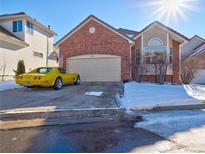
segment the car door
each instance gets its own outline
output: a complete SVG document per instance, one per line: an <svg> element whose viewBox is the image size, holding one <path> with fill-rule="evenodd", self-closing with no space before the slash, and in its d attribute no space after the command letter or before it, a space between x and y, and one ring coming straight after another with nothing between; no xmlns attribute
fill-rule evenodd
<svg viewBox="0 0 205 154"><path fill-rule="evenodd" d="M63 82L64 83L69 83L69 78L66 73L64 69L65 68L58 68L59 72L61 75Z"/></svg>

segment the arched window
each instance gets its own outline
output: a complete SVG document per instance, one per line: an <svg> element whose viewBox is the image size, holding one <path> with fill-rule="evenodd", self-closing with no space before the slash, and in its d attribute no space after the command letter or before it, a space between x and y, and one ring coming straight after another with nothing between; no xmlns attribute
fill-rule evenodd
<svg viewBox="0 0 205 154"><path fill-rule="evenodd" d="M148 46L163 46L163 41L161 39L157 38L153 38L148 41Z"/></svg>

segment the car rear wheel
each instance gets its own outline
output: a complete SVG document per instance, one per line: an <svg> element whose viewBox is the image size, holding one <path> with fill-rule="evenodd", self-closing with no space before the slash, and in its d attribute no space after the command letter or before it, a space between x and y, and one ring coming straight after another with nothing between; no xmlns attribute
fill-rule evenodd
<svg viewBox="0 0 205 154"><path fill-rule="evenodd" d="M57 78L54 85L54 89L58 90L62 89L63 85L62 79L61 78Z"/></svg>
<svg viewBox="0 0 205 154"><path fill-rule="evenodd" d="M80 76L77 76L76 81L74 83L75 85L79 85L80 83Z"/></svg>

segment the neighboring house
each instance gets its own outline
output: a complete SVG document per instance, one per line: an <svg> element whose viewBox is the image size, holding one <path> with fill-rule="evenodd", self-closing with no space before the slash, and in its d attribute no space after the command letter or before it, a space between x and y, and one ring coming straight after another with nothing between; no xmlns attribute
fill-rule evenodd
<svg viewBox="0 0 205 154"><path fill-rule="evenodd" d="M54 51L53 40L56 33L51 30L51 29L46 27L40 23L23 12L20 13L0 15L0 77L4 76L4 79L9 79L13 78L14 74L14 70L16 70L18 61L20 60L24 60L25 67L27 72L37 67L46 66L58 66L57 55L53 53Z"/></svg>
<svg viewBox="0 0 205 154"><path fill-rule="evenodd" d="M190 82L194 83L198 83L205 84L205 39L204 39L201 37L196 35L189 39L189 41L183 46L182 47L182 62L188 62L189 65L196 70L195 74L194 75L194 79Z"/></svg>
<svg viewBox="0 0 205 154"><path fill-rule="evenodd" d="M193 49L192 50L191 54L186 56L189 56L185 58L184 57L184 61L194 68L195 70L196 68L196 71L194 75L194 79L190 82L195 83L205 84L205 39L204 42L200 44L200 45Z"/></svg>
<svg viewBox="0 0 205 154"><path fill-rule="evenodd" d="M88 17L76 27L56 43L56 47L59 47L60 57L60 66L63 66L69 72L75 71L79 73L82 81L111 81L134 80L137 78L136 72L137 72L136 66L140 64L146 64L147 69L144 80L155 81L155 72L153 68L153 58L160 60L165 54L168 62L168 68L166 77L166 81L175 82L179 82L180 76L181 46L188 42L188 38L168 27L158 22L154 22L149 25L139 32L126 29L116 29L103 21L92 15ZM154 57L153 53L158 53Z"/></svg>
<svg viewBox="0 0 205 154"><path fill-rule="evenodd" d="M205 43L205 40L202 38L196 35L191 38L189 40L184 46L183 44L181 51L182 49L182 59L184 59L188 57L196 51L193 50L200 46L204 43Z"/></svg>

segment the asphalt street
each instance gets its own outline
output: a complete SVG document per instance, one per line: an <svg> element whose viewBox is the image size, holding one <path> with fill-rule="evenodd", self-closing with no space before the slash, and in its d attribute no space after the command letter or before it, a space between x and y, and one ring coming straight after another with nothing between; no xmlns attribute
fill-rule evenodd
<svg viewBox="0 0 205 154"><path fill-rule="evenodd" d="M140 128L135 128L128 123L108 122L102 123L83 124L71 125L64 125L41 127L19 129L3 131L0 131L0 152L138 152L146 150L146 148L153 145L157 143L164 143L168 145L168 149L162 149L161 148L162 152L168 150L173 145L169 141L153 133L147 131ZM154 147L148 150L152 150L150 151L156 150L156 147ZM159 151L161 150L158 147L157 149Z"/></svg>

